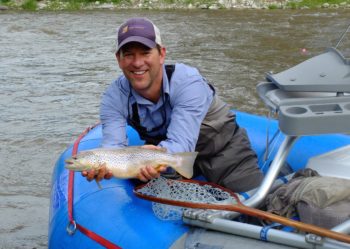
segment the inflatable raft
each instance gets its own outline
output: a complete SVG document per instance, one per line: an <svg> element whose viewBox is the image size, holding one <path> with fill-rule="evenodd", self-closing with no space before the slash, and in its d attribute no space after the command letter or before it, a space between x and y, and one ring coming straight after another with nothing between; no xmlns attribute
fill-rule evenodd
<svg viewBox="0 0 350 249"><path fill-rule="evenodd" d="M49 228L49 248L124 248L128 249L187 248L350 248L349 244L297 234L240 222L239 219L231 220L225 219L220 216L184 215L184 219L173 221L164 221L155 216L151 202L137 198L133 193L135 182L131 180L110 179L101 182L102 190L93 182L89 182L79 173L70 172L64 168L64 161L75 152L100 147L101 143L101 126L99 125L86 131L75 143L62 153L55 166L52 181ZM286 161L293 172L306 167L312 167L324 175L350 178L350 138L349 134L350 112L350 84L349 77L342 77L350 72L350 62L334 49L330 50L281 73L267 76L267 80L257 85L258 93L270 110L277 113L277 120L241 112L236 112L238 124L246 129L253 147L257 154L260 166L265 175L262 185L253 193L239 193L246 198L245 205L256 207L266 195L278 177ZM140 145L144 143L132 128L128 127L129 145ZM349 234L350 230L350 220L334 229L339 232ZM262 243L261 240L275 243Z"/></svg>
<svg viewBox="0 0 350 249"><path fill-rule="evenodd" d="M162 221L154 215L150 202L137 198L133 193L134 183L130 180L111 179L101 182L103 189L99 189L96 183L87 181L80 173L74 173L74 184L70 186L73 190L73 209L74 221L78 224L118 246L122 248L169 248L182 236L188 231L189 227L181 221ZM90 238L70 224L69 210L69 171L64 168L64 160L72 155L73 145L61 155L56 164L53 175L51 197L49 235L49 248L105 248ZM350 137L346 135L333 135L311 136L299 138L287 159L294 171L306 166L308 159L346 145L350 145ZM268 125L271 138L278 128L276 121L269 121L264 117L238 112L237 117L238 122L241 126L246 128L254 149L259 157L259 160L262 164L266 146L266 131ZM101 126L97 126L89 131L79 144L79 151L99 147L101 142ZM129 128L130 145L136 145L144 144L135 131ZM277 143L284 141L282 135ZM68 233L70 229L72 234Z"/></svg>

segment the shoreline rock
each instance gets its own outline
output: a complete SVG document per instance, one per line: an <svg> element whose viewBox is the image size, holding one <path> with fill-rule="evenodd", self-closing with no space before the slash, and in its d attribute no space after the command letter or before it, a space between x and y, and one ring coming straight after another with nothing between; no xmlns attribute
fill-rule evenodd
<svg viewBox="0 0 350 249"><path fill-rule="evenodd" d="M9 10L9 7L8 6L0 5L0 11Z"/></svg>

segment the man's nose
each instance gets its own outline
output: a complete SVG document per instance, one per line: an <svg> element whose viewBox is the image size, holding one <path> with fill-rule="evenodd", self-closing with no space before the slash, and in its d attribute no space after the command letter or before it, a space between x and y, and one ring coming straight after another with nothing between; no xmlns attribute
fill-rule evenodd
<svg viewBox="0 0 350 249"><path fill-rule="evenodd" d="M135 54L134 58L133 59L132 63L134 67L141 67L144 63L144 59L143 55L139 54Z"/></svg>

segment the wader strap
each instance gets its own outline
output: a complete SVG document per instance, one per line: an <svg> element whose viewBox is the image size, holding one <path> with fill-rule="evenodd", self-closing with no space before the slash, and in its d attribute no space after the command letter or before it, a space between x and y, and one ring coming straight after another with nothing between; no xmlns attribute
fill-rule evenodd
<svg viewBox="0 0 350 249"><path fill-rule="evenodd" d="M68 207L68 217L69 221L66 229L68 234L72 236L75 232L77 228L81 232L88 237L106 248L111 249L120 249L122 248L118 246L107 240L99 235L77 223L74 219L73 213L73 209L74 205L73 206L74 188L74 176L75 174L73 170L69 170L68 191L68 203L67 201ZM75 156L77 154L79 145L81 140L89 131L95 127L95 126L86 129L77 139L74 143L72 151L72 156Z"/></svg>
<svg viewBox="0 0 350 249"><path fill-rule="evenodd" d="M136 101L132 106L132 112L133 112L132 116L132 120L138 124L140 124L140 119L138 113L138 109Z"/></svg>
<svg viewBox="0 0 350 249"><path fill-rule="evenodd" d="M173 64L169 64L171 65L165 65L166 75L167 73L168 82L170 83L172 76L172 75L175 70L175 65Z"/></svg>

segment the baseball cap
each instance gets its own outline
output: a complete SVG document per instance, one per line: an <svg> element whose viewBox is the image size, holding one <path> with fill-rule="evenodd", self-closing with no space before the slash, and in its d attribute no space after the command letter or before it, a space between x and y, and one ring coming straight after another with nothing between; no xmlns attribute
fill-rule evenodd
<svg viewBox="0 0 350 249"><path fill-rule="evenodd" d="M132 42L137 42L141 43L150 48L154 48L157 44L162 45L159 29L147 18L130 18L120 26L118 30L117 45L117 53L121 47L126 44Z"/></svg>

